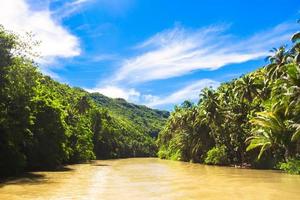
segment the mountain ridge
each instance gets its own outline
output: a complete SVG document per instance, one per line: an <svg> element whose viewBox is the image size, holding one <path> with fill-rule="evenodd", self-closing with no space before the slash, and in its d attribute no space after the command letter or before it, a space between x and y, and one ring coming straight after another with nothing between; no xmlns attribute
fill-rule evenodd
<svg viewBox="0 0 300 200"><path fill-rule="evenodd" d="M144 131L153 137L157 137L158 133L163 125L166 121L170 114L168 111L150 108L146 106L128 102L124 99L120 98L111 98L104 95L100 93L89 93L89 97L97 104L106 108L108 108L108 112L110 113L115 117L120 118L124 120L126 118L130 120L127 120L138 124L140 131ZM155 121L158 117L161 121Z"/></svg>

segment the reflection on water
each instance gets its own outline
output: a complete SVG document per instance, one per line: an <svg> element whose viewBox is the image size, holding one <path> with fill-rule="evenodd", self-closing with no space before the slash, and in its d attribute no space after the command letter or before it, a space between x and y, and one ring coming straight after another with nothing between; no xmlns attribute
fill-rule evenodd
<svg viewBox="0 0 300 200"><path fill-rule="evenodd" d="M275 199L300 200L300 176L283 174L283 173L272 171L238 169L223 167L208 166L196 164L162 160L154 158L134 158L132 159L127 159L96 161L90 164L81 164L68 166L69 170L65 170L50 172L36 172L25 176L21 178L9 181L0 185L0 199L10 200L19 199L84 199L88 200L95 199L109 199L113 200L122 199L138 200L145 199L220 199L247 199L251 200L258 199Z"/></svg>

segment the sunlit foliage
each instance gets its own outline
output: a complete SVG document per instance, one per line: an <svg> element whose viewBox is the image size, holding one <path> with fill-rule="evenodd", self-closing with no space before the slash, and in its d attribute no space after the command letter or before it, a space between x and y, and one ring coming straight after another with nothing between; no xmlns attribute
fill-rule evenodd
<svg viewBox="0 0 300 200"><path fill-rule="evenodd" d="M200 95L200 102L196 105L186 102L181 106L177 106L171 114L164 129L160 133L158 139L159 149L158 156L162 158L190 161L203 162L210 164L227 164L243 166L262 167L268 167L275 168L278 163L283 163L287 162L287 164L281 164L281 169L287 169L289 165L295 167L300 157L300 64L299 60L300 46L300 34L296 33L292 37L293 44L291 48L283 47L272 49L273 55L267 58L269 64L251 73L244 75L239 78L223 84L215 90L211 88L204 89Z"/></svg>
<svg viewBox="0 0 300 200"><path fill-rule="evenodd" d="M38 66L31 59L34 54L30 53L30 43L21 41L15 34L11 33L0 27L0 176L8 176L23 172L24 170L49 169L54 169L66 163L75 163L88 161L97 158L112 158L142 156L154 156L157 150L155 138L168 117L168 112L164 112L130 104L125 101L120 102L106 97L106 104L101 104L98 98L100 94L91 94L79 88L72 88L67 85L58 83L47 76L42 75L38 70ZM131 106L131 108L117 109L122 106ZM137 119L135 113L139 113Z"/></svg>

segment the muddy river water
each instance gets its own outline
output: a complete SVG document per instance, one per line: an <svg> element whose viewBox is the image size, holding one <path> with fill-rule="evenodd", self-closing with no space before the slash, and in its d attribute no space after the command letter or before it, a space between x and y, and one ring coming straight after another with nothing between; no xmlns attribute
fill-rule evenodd
<svg viewBox="0 0 300 200"><path fill-rule="evenodd" d="M7 200L30 199L51 199L55 200L68 199L80 199L91 200L95 199L104 200L125 200L160 199L165 200L172 199L185 200L183 199L218 200L243 200L261 200L265 199L292 200L300 200L300 176L281 173L277 171L267 170L260 170L238 169L226 167L209 166L197 164L163 160L155 158L132 158L128 159L104 160L95 161L90 164L86 164L70 165L59 171L49 172L38 172L30 173L23 177L4 182L0 186L0 199Z"/></svg>

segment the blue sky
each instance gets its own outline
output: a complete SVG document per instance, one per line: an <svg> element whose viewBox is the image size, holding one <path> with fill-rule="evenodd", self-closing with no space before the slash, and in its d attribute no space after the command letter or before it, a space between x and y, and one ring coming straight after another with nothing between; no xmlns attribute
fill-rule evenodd
<svg viewBox="0 0 300 200"><path fill-rule="evenodd" d="M40 64L42 71L56 79L72 86L78 86L92 92L99 92L111 97L120 97L132 102L162 109L172 109L175 104L179 104L185 99L196 101L202 88L210 86L216 87L222 82L230 80L264 65L264 58L269 54L268 50L283 44L288 44L291 34L300 28L296 21L300 16L300 7L299 0L254 0L250 1L232 0L172 0L37 0L13 0L2 3L0 10L0 22L8 29L13 30L21 34L25 31L32 31L42 43L36 50L44 57L37 60Z"/></svg>

